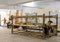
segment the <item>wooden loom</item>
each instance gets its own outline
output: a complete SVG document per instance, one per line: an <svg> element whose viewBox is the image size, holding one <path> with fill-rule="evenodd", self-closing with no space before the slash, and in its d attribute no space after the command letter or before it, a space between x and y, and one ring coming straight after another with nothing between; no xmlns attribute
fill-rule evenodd
<svg viewBox="0 0 60 42"><path fill-rule="evenodd" d="M45 16L45 14L41 15L36 15L38 14L31 16L13 16L12 23L12 26L11 33L13 33L13 28L14 30L13 23L14 20L13 19L16 19L21 18L22 21L22 18L25 18L27 23L27 19L30 18L36 18L36 24L38 19L37 20L38 16L40 18L44 18L42 19L43 21L43 26L45 23L45 19L48 18L49 18L50 21L50 18L55 18L56 20L56 25L52 25L54 28L55 26L56 32L55 34L57 35L57 31L58 25L58 13L57 15L53 15ZM18 9L17 11L16 15L18 13Z"/></svg>

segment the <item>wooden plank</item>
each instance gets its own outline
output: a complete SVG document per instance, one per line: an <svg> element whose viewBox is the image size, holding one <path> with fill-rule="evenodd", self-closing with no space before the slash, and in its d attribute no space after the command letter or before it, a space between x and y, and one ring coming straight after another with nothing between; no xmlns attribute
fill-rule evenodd
<svg viewBox="0 0 60 42"><path fill-rule="evenodd" d="M39 17L43 17L43 15L38 15L36 16L17 16L19 17L14 16L14 18L34 18ZM45 18L50 18L48 17L52 18L56 18L55 14L54 16L52 15L49 16L45 16Z"/></svg>
<svg viewBox="0 0 60 42"><path fill-rule="evenodd" d="M45 23L45 14L43 14L43 26Z"/></svg>
<svg viewBox="0 0 60 42"><path fill-rule="evenodd" d="M13 21L12 19L12 25L11 32L13 35Z"/></svg>
<svg viewBox="0 0 60 42"><path fill-rule="evenodd" d="M40 17L44 17L41 15L37 15L39 16L17 16L19 17L14 16L14 18L33 18Z"/></svg>
<svg viewBox="0 0 60 42"><path fill-rule="evenodd" d="M19 10L16 10L16 17L20 16L19 15ZM19 20L18 18L15 18L15 24L20 21Z"/></svg>
<svg viewBox="0 0 60 42"><path fill-rule="evenodd" d="M55 18L57 16L53 16L49 15L51 16L45 16L45 18Z"/></svg>
<svg viewBox="0 0 60 42"><path fill-rule="evenodd" d="M57 35L58 23L58 13L56 16L56 26L57 24L56 35Z"/></svg>
<svg viewBox="0 0 60 42"><path fill-rule="evenodd" d="M43 27L45 23L45 14L43 14ZM45 36L44 32L44 28L43 31L42 35Z"/></svg>
<svg viewBox="0 0 60 42"><path fill-rule="evenodd" d="M37 14L36 12L36 25L38 23Z"/></svg>
<svg viewBox="0 0 60 42"><path fill-rule="evenodd" d="M50 20L50 10L49 12L49 22Z"/></svg>

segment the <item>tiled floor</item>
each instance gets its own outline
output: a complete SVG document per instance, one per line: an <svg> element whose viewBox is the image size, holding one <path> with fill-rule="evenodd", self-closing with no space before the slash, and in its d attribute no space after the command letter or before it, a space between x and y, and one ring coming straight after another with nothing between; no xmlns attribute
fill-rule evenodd
<svg viewBox="0 0 60 42"><path fill-rule="evenodd" d="M5 27L0 27L0 42L60 42L60 35L59 35L55 37L56 36L46 39L40 39L32 37L25 36L17 34L11 34L11 33L10 29L8 29Z"/></svg>

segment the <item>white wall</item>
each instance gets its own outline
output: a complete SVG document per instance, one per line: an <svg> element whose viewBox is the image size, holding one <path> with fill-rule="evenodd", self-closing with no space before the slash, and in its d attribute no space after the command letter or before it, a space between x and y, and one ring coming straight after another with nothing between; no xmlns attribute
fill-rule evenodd
<svg viewBox="0 0 60 42"><path fill-rule="evenodd" d="M8 17L9 13L9 10L0 9L1 21L1 25L4 25L4 19L5 17L7 21L6 22L8 21L9 15Z"/></svg>

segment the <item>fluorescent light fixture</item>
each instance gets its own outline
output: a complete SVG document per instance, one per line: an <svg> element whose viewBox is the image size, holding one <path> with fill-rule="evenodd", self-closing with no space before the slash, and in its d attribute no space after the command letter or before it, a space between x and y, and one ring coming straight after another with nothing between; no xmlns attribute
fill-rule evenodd
<svg viewBox="0 0 60 42"><path fill-rule="evenodd" d="M30 3L22 4L24 6L30 6L34 7L35 5L35 3L33 2Z"/></svg>
<svg viewBox="0 0 60 42"><path fill-rule="evenodd" d="M59 13L60 11L60 10L58 11Z"/></svg>

